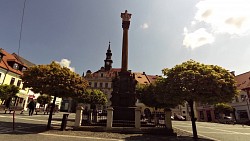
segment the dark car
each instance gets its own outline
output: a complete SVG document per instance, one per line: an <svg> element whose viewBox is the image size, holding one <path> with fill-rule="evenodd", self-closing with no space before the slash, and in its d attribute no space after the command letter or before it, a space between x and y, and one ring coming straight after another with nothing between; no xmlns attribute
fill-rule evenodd
<svg viewBox="0 0 250 141"><path fill-rule="evenodd" d="M220 122L218 123L230 124L234 124L235 122L236 121L232 118L234 117L226 116L218 120Z"/></svg>

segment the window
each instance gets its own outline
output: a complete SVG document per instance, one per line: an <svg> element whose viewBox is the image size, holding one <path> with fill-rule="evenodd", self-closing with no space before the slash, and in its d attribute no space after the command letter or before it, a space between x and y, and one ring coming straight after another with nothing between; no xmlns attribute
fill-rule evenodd
<svg viewBox="0 0 250 141"><path fill-rule="evenodd" d="M0 80L1 78L2 72L1 74L0 72Z"/></svg>
<svg viewBox="0 0 250 141"><path fill-rule="evenodd" d="M105 83L105 88L108 88L108 83Z"/></svg>
<svg viewBox="0 0 250 141"><path fill-rule="evenodd" d="M13 68L16 70L18 70L18 64L16 63L14 63Z"/></svg>
<svg viewBox="0 0 250 141"><path fill-rule="evenodd" d="M22 70L23 71L27 70L27 68L25 67L23 67Z"/></svg>
<svg viewBox="0 0 250 141"><path fill-rule="evenodd" d="M10 85L13 85L15 81L15 78L11 78Z"/></svg>
<svg viewBox="0 0 250 141"><path fill-rule="evenodd" d="M26 87L23 85L22 90L25 90Z"/></svg>
<svg viewBox="0 0 250 141"><path fill-rule="evenodd" d="M3 57L3 55L0 51L0 63L2 59Z"/></svg>
<svg viewBox="0 0 250 141"><path fill-rule="evenodd" d="M101 75L102 78L104 76L102 72Z"/></svg>
<svg viewBox="0 0 250 141"><path fill-rule="evenodd" d="M183 111L183 115L184 114L187 112Z"/></svg>
<svg viewBox="0 0 250 141"><path fill-rule="evenodd" d="M90 81L89 84L90 88L92 84Z"/></svg>
<svg viewBox="0 0 250 141"><path fill-rule="evenodd" d="M95 82L94 85L94 87L97 87L97 82Z"/></svg>
<svg viewBox="0 0 250 141"><path fill-rule="evenodd" d="M242 101L246 101L247 96L245 95L240 95Z"/></svg>
<svg viewBox="0 0 250 141"><path fill-rule="evenodd" d="M235 101L238 102L239 102L238 96L235 96Z"/></svg>
<svg viewBox="0 0 250 141"><path fill-rule="evenodd" d="M100 83L100 88L104 87L103 86L103 83Z"/></svg>
<svg viewBox="0 0 250 141"><path fill-rule="evenodd" d="M21 80L18 80L17 84L18 88L21 84Z"/></svg>

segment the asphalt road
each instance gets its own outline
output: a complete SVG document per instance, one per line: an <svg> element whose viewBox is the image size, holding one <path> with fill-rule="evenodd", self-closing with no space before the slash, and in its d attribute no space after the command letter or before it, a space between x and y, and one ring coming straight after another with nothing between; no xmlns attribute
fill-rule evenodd
<svg viewBox="0 0 250 141"><path fill-rule="evenodd" d="M215 123L203 122L196 122L197 129L198 135L199 137L203 137L216 141L249 141L250 139L250 126L245 126L234 124L236 125L226 124ZM192 133L192 128L191 121L173 121L173 127L179 129L183 130L187 132Z"/></svg>

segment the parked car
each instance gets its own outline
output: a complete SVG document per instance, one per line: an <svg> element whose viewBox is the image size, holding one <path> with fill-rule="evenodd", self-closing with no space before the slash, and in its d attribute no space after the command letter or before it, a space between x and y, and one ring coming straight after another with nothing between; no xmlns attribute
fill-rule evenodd
<svg viewBox="0 0 250 141"><path fill-rule="evenodd" d="M236 121L232 118L234 117L226 116L218 120L220 122L218 123L230 124L234 124L235 122Z"/></svg>
<svg viewBox="0 0 250 141"><path fill-rule="evenodd" d="M174 120L174 116L171 116L171 120Z"/></svg>
<svg viewBox="0 0 250 141"><path fill-rule="evenodd" d="M174 120L177 120L182 121L186 120L183 116L175 114L174 116Z"/></svg>

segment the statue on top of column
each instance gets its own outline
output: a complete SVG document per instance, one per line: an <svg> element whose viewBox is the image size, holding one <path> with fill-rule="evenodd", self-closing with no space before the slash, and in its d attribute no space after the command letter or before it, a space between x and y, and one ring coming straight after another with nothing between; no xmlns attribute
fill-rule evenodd
<svg viewBox="0 0 250 141"><path fill-rule="evenodd" d="M133 14L127 13L127 10L125 10L125 13L121 13L121 17L123 21L130 21L131 15Z"/></svg>

